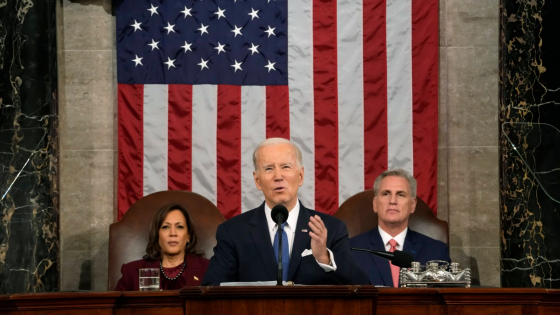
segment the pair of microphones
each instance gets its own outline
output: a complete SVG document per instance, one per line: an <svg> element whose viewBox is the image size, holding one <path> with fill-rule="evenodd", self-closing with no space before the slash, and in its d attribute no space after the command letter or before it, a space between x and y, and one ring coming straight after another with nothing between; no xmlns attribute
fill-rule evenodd
<svg viewBox="0 0 560 315"><path fill-rule="evenodd" d="M278 249L278 264L277 285L282 285L282 277L283 273L282 260L282 229L281 225L287 220L289 213L286 207L282 205L277 205L272 208L271 215L272 219L278 226L278 240L279 244ZM410 268L413 261L413 256L408 253L396 250L393 252L380 251L360 248L351 248L351 250L368 252L379 257L386 259L392 262L393 265L403 268Z"/></svg>

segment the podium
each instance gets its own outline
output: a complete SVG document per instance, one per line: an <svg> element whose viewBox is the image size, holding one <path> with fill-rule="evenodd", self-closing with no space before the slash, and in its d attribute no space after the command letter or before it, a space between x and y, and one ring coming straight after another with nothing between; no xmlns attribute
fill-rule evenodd
<svg viewBox="0 0 560 315"><path fill-rule="evenodd" d="M186 287L180 290L179 294L183 302L183 314L210 314L217 315L221 314L236 315L246 314L265 315L303 314L307 315L324 314L342 314L346 315L369 314L376 314L378 290L373 286L347 286L343 285L335 286L265 286L213 287Z"/></svg>

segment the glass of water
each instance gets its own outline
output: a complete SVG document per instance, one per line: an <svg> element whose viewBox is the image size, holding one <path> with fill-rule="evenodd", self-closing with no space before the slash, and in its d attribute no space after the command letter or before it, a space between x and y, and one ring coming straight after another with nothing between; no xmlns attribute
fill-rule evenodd
<svg viewBox="0 0 560 315"><path fill-rule="evenodd" d="M139 291L160 291L160 272L159 268L143 268L139 270Z"/></svg>

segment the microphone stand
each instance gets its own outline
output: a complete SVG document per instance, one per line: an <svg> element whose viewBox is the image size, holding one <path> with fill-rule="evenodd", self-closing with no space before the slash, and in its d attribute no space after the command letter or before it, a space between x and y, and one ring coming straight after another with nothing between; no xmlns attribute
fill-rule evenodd
<svg viewBox="0 0 560 315"><path fill-rule="evenodd" d="M283 284L282 282L283 278L283 274L282 253L282 228L281 224L277 223L278 228L277 232L278 242L278 263L277 282L276 286L282 286Z"/></svg>

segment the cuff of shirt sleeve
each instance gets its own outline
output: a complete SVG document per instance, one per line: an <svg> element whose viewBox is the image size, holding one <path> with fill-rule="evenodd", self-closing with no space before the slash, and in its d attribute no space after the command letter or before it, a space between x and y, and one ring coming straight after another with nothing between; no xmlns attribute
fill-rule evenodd
<svg viewBox="0 0 560 315"><path fill-rule="evenodd" d="M329 252L330 264L323 264L316 260L320 267L326 272L331 272L336 271L337 267L334 258L334 256L331 250L327 248L328 254Z"/></svg>

